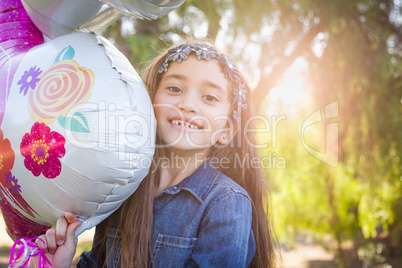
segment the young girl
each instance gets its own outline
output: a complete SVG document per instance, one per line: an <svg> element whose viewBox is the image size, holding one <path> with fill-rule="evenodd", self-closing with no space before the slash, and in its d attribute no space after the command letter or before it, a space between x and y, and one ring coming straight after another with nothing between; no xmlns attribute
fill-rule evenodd
<svg viewBox="0 0 402 268"><path fill-rule="evenodd" d="M238 70L226 55L220 53L210 44L190 42L171 48L156 59L146 70L143 79L148 88L154 106L157 123L157 146L150 172L138 189L115 213L96 227L92 251L83 253L77 267L272 267L277 265L277 252L268 215L268 194L260 169L250 163L257 158L253 134L245 129L253 127L250 89ZM70 267L76 245L74 233L80 223L73 214L67 213L64 218L59 220L55 229L51 229L41 238L45 240L49 258L55 267Z"/></svg>

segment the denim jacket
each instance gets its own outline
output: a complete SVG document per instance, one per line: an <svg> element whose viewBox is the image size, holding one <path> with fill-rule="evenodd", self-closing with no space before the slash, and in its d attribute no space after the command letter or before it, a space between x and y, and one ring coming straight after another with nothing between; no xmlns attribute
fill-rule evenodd
<svg viewBox="0 0 402 268"><path fill-rule="evenodd" d="M253 232L251 227L252 217L252 211L250 199L246 191L232 180L214 169L212 163L208 160L191 175L187 177L178 184L170 187L154 198L152 242L152 254L153 264L150 259L150 267L247 267L253 259L256 248ZM96 263L97 249L93 248L91 252L84 252L81 256L77 267L101 267L100 263ZM120 247L116 248L108 260L107 267L120 267L119 259ZM107 247L106 251L109 251L117 230L113 227L108 234Z"/></svg>

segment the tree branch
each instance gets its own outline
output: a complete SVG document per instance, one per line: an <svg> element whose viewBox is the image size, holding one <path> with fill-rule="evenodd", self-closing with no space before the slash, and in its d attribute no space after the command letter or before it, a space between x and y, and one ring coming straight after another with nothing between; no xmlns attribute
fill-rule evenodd
<svg viewBox="0 0 402 268"><path fill-rule="evenodd" d="M203 12L207 19L208 23L208 30L207 37L213 40L215 40L220 28L219 21L220 23L221 17L221 16L217 11L216 5L212 2L206 1L194 1L193 5Z"/></svg>
<svg viewBox="0 0 402 268"><path fill-rule="evenodd" d="M323 27L322 22L320 22L311 29L303 38L299 43L296 48L291 55L287 56L283 56L279 64L275 66L270 74L266 76L262 75L260 80L257 86L254 90L253 94L256 108L257 112L260 108L261 102L269 92L278 82L281 77L288 67L290 67L293 62L304 53L307 48L308 50L311 43L318 33L322 31Z"/></svg>

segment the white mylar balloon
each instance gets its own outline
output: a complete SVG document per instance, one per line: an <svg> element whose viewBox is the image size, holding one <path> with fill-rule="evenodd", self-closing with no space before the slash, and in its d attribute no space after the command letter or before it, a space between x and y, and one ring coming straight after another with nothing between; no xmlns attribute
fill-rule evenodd
<svg viewBox="0 0 402 268"><path fill-rule="evenodd" d="M155 121L152 107L148 93L142 81L128 60L106 39L89 33L71 33L34 47L24 56L15 73L8 99L0 134L0 162L1 168L0 191L2 202L33 222L45 225L55 224L58 218L68 211L75 213L83 223L79 228L77 235L99 223L120 206L122 202L134 192L147 173L154 153Z"/></svg>
<svg viewBox="0 0 402 268"><path fill-rule="evenodd" d="M53 38L67 34L76 31L93 31L104 28L117 19L121 17L121 13L116 9L97 0L22 0L25 9L34 23L43 34L49 38Z"/></svg>
<svg viewBox="0 0 402 268"><path fill-rule="evenodd" d="M185 2L185 0L92 0L21 0L31 19L43 34L49 38L53 38L76 31L94 31L105 28L122 15L131 16L138 18L157 19L165 15Z"/></svg>
<svg viewBox="0 0 402 268"><path fill-rule="evenodd" d="M126 15L130 15L134 14L135 17L142 18L151 19L155 20L169 13L169 12L183 4L186 0L99 0L111 5Z"/></svg>

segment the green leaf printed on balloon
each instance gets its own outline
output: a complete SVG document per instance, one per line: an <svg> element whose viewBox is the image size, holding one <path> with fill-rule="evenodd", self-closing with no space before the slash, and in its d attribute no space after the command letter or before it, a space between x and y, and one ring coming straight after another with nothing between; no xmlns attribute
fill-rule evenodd
<svg viewBox="0 0 402 268"><path fill-rule="evenodd" d="M88 133L90 132L89 128L88 123L85 117L82 113L77 112L72 115L74 116L59 116L58 119L57 119L61 126L67 130L69 130L75 132Z"/></svg>
<svg viewBox="0 0 402 268"><path fill-rule="evenodd" d="M69 59L73 59L75 55L75 51L72 46L67 46L59 53L55 59L54 63L55 63L61 60Z"/></svg>

